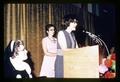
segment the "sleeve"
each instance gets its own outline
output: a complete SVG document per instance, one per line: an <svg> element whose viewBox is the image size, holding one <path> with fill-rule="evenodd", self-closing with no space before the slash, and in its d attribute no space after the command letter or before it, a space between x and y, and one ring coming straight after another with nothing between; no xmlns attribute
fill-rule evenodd
<svg viewBox="0 0 120 82"><path fill-rule="evenodd" d="M57 37L59 45L60 45L61 49L63 49L63 50L67 48L67 45L65 36L63 32L64 31L59 31L58 33L58 37Z"/></svg>

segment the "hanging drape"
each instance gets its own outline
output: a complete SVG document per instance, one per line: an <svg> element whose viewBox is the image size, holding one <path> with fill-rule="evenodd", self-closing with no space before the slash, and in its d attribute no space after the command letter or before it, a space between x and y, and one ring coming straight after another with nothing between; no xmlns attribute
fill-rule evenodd
<svg viewBox="0 0 120 82"><path fill-rule="evenodd" d="M48 4L5 4L4 7L4 47L6 47L10 40L16 40L18 39L23 40L26 47L29 52L30 50L31 56L32 54L32 59L34 63L34 67L35 69L34 71L35 75L38 75L40 70L40 66L42 62L43 54L42 48L41 45L41 41L44 35L44 29L45 23L46 25L49 21L48 20L49 16L48 18Z"/></svg>
<svg viewBox="0 0 120 82"><path fill-rule="evenodd" d="M30 51L34 65L35 70L34 71L35 75L38 76L40 71L41 66L43 57L43 52L41 43L42 39L45 35L45 28L44 28L46 24L50 23L54 24L57 28L58 29L60 29L63 21L63 16L69 14L76 14L81 16L83 14L80 11L81 9L73 5L69 4L4 4L4 49L7 46L10 40L16 40L18 39L23 40L24 44L28 51ZM87 20L86 18L85 20Z"/></svg>

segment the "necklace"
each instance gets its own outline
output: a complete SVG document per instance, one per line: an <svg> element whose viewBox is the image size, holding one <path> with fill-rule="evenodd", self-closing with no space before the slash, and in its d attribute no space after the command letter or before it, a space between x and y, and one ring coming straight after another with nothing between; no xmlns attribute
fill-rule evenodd
<svg viewBox="0 0 120 82"><path fill-rule="evenodd" d="M48 37L50 41L55 43L56 42L55 38L51 37L53 38Z"/></svg>

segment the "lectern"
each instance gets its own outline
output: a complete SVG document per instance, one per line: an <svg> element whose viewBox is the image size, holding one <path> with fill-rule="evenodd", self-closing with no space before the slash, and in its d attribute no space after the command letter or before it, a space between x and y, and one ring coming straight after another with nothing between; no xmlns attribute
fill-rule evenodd
<svg viewBox="0 0 120 82"><path fill-rule="evenodd" d="M99 78L99 73L98 69L99 65L99 46L97 45L92 46L84 47L80 48L72 49L65 51L63 51L64 57L64 78Z"/></svg>

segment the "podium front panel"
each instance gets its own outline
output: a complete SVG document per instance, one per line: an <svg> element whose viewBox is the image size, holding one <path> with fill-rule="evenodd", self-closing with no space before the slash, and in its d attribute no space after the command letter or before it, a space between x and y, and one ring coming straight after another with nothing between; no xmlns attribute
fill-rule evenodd
<svg viewBox="0 0 120 82"><path fill-rule="evenodd" d="M98 69L99 65L99 50L98 45L94 45L96 46L90 46L81 48L66 50L68 51L63 51L64 57L64 78L99 78L99 73Z"/></svg>

